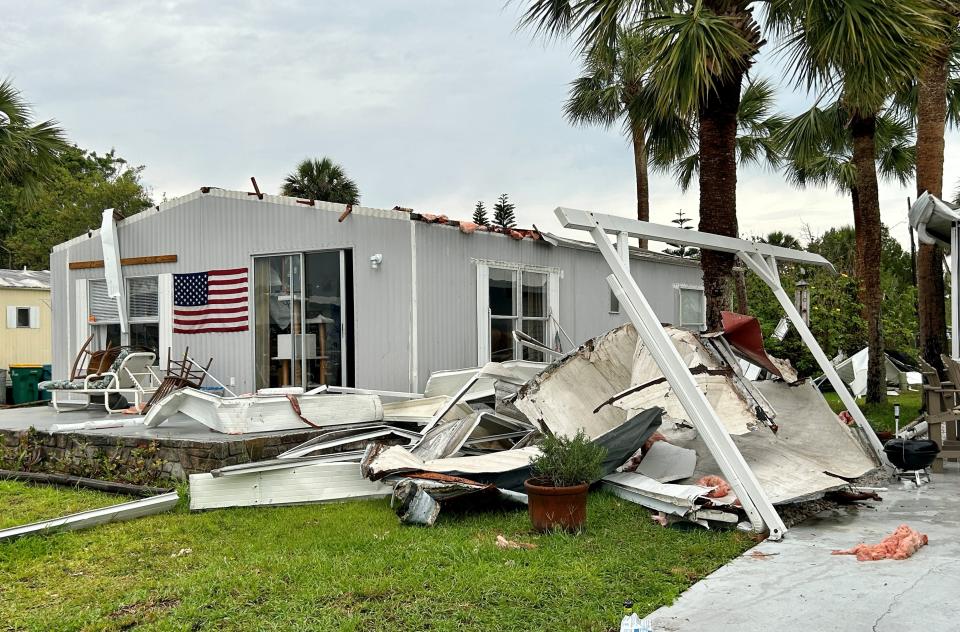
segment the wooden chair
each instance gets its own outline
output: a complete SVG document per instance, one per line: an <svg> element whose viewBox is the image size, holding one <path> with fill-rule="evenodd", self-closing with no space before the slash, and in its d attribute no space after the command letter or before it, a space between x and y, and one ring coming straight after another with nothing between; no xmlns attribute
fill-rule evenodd
<svg viewBox="0 0 960 632"><path fill-rule="evenodd" d="M928 437L940 446L941 451L931 468L936 472L942 472L944 459L960 459L960 441L957 441L957 427L960 420L960 409L957 405L957 397L960 393L960 389L954 388L960 381L960 366L949 357L941 356L951 381L942 381L936 369L921 359L919 361L924 380L923 389L923 401L928 427Z"/></svg>
<svg viewBox="0 0 960 632"><path fill-rule="evenodd" d="M168 348L166 372L163 376L157 389L143 407L142 412L148 411L152 405L160 401L172 392L188 387L199 389L202 385L213 360L212 357L205 366L197 365L189 357L189 346L184 350L183 359L173 360L172 349Z"/></svg>
<svg viewBox="0 0 960 632"><path fill-rule="evenodd" d="M90 375L96 375L107 371L116 358L120 351L120 347L108 347L103 350L92 350L91 345L95 334L90 334L83 344L77 355L71 368L69 380L81 380Z"/></svg>

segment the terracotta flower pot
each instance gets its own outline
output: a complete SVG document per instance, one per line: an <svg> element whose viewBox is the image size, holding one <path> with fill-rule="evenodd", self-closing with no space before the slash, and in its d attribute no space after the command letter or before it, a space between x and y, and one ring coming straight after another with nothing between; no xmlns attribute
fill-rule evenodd
<svg viewBox="0 0 960 632"><path fill-rule="evenodd" d="M528 509L530 518L535 529L542 532L561 529L571 532L577 532L582 530L586 520L586 507L589 484L567 487L558 487L542 484L546 482L539 479L529 479L523 483L528 496Z"/></svg>

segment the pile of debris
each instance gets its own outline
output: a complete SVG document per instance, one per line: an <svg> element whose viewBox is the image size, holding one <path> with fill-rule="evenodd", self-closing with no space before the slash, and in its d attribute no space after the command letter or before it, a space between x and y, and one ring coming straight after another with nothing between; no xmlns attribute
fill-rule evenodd
<svg viewBox="0 0 960 632"><path fill-rule="evenodd" d="M715 460L631 324L624 325L590 341L549 365L526 362L491 363L481 368L435 373L421 396L331 387L315 393L264 394L263 407L297 406L296 420L325 428L329 431L271 460L228 467L190 477L192 509L255 505L271 505L394 496L402 522L433 525L443 505L452 503L527 502L522 490L541 434L573 436L579 431L608 450L601 484L616 495L654 510L663 524L682 519L708 528L732 526L744 520L742 509ZM668 336L774 506L814 499L850 486L850 482L880 465L858 430L840 422L813 384L799 380L788 364L768 356L739 323L726 334L697 335L682 329L667 328ZM333 416L319 413L329 398L348 398ZM254 405L244 411L249 420L268 417ZM346 420L346 407L362 412Z"/></svg>
<svg viewBox="0 0 960 632"><path fill-rule="evenodd" d="M323 386L307 393L299 389L265 389L254 395L225 398L189 388L173 390L149 409L144 421L151 427L181 412L220 432L241 433L309 427L324 429L319 435L271 460L236 465L190 476L190 509L195 510L243 506L298 504L393 496L404 523L432 525L444 506L460 503L473 509L489 502L525 504L524 481L531 477L531 459L539 454L538 441L545 435L574 437L579 431L606 450L599 483L615 495L653 510L661 525L683 520L708 528L757 525L747 520L733 485L724 480L718 461L632 325L624 325L592 340L550 364L520 361L489 363L485 367L434 373L421 394ZM728 314L725 333L700 335L666 326L667 337L732 440L733 448L773 506L817 499L849 487L854 480L876 470L879 463L861 429L841 422L811 382L800 380L788 364L766 355L755 320ZM74 528L166 509L176 503L176 493L10 530L0 537L55 528Z"/></svg>

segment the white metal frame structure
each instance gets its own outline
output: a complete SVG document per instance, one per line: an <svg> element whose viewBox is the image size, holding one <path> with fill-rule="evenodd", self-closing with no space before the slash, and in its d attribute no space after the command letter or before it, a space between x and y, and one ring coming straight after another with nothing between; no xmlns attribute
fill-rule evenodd
<svg viewBox="0 0 960 632"><path fill-rule="evenodd" d="M940 246L950 254L951 286L951 297L960 297L960 259L960 209L955 208L925 191L911 207L909 214L909 222L915 228L922 243ZM951 300L951 356L956 360L960 360L960 301Z"/></svg>
<svg viewBox="0 0 960 632"><path fill-rule="evenodd" d="M816 254L728 237L654 224L628 218L559 207L555 212L564 227L588 231L613 272L607 280L630 319L729 482L756 530L767 529L770 539L780 540L787 529L712 407L698 387L695 379L662 327L658 318L629 271L628 237L632 237L734 253L770 287L784 310L871 445L881 463L885 463L882 445L853 398L782 287L776 259L833 268L827 260ZM616 235L616 247L609 241L608 234Z"/></svg>

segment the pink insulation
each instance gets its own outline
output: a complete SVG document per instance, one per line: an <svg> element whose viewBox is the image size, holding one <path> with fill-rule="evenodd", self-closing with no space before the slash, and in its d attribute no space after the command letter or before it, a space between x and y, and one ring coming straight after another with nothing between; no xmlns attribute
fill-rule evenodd
<svg viewBox="0 0 960 632"><path fill-rule="evenodd" d="M928 544L928 537L903 523L889 536L885 538L878 544L870 545L862 543L848 550L833 550L832 555L856 555L858 561L871 561L887 559L902 560L911 556L921 547Z"/></svg>

